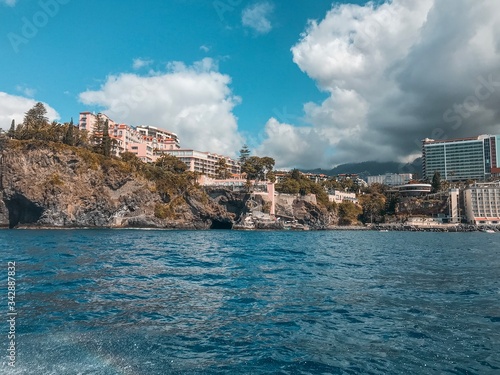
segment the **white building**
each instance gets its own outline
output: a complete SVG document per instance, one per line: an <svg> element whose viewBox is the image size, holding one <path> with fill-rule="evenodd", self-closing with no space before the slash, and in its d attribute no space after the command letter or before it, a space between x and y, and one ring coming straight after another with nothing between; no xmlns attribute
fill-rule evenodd
<svg viewBox="0 0 500 375"><path fill-rule="evenodd" d="M428 180L432 180L434 173L439 172L442 179L450 181L462 181L470 179L483 181L500 174L500 160L497 159L500 155L500 135L481 135L479 136L466 138L443 140L435 140L426 138L422 141L423 177Z"/></svg>
<svg viewBox="0 0 500 375"><path fill-rule="evenodd" d="M349 193L341 191L335 190L329 192L329 201L332 202L339 204L346 201L349 201L356 204L358 203L358 200L355 193Z"/></svg>
<svg viewBox="0 0 500 375"><path fill-rule="evenodd" d="M493 183L477 183L469 187L464 190L464 201L467 221L472 224L500 224L500 182L495 182Z"/></svg>
<svg viewBox="0 0 500 375"><path fill-rule="evenodd" d="M187 165L190 171L197 172L213 177L217 175L218 166L217 164L220 159L225 159L228 171L232 175L241 175L241 168L239 162L230 158L229 157L207 152L202 152L190 149L175 149L173 150L167 150L161 151L161 153L168 154L177 157Z"/></svg>
<svg viewBox="0 0 500 375"><path fill-rule="evenodd" d="M373 176L368 176L367 179L368 185L373 185L371 184L377 183L389 186L393 186L404 185L408 183L413 179L413 175L409 173L407 174L398 174L388 173L388 174Z"/></svg>
<svg viewBox="0 0 500 375"><path fill-rule="evenodd" d="M455 188L449 190L449 219L450 223L460 223L461 219L460 214L460 190Z"/></svg>

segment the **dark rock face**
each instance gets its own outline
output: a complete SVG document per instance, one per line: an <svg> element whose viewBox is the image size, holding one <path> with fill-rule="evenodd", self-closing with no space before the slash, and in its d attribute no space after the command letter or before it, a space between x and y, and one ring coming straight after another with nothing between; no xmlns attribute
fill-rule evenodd
<svg viewBox="0 0 500 375"><path fill-rule="evenodd" d="M44 208L38 205L27 198L23 195L19 193L16 193L6 199L4 203L8 213L8 222L9 228L13 228L20 224L30 224L37 223L40 219L43 213Z"/></svg>
<svg viewBox="0 0 500 375"><path fill-rule="evenodd" d="M104 163L91 154L75 148L54 144L36 145L20 142L14 142L0 152L0 227L14 228L20 226L47 227L117 227L195 229L233 229L252 213L248 201L257 202L261 197L250 198L250 194L232 191L222 188L196 188L177 197L175 204L158 192L155 183L115 163ZM296 217L299 223L314 229L323 229L330 225L333 215L313 203L297 200L290 205L279 208ZM256 220L250 229L282 229L282 223ZM163 209L160 215L157 208Z"/></svg>
<svg viewBox="0 0 500 375"><path fill-rule="evenodd" d="M285 217L294 217L299 224L308 226L309 228L318 230L327 229L337 224L338 222L338 217L333 212L329 212L324 208L303 199L295 198L291 204L283 205L284 204L277 205L276 210L277 215L282 215Z"/></svg>
<svg viewBox="0 0 500 375"><path fill-rule="evenodd" d="M17 144L17 146L4 149L1 154L0 175L0 226L13 228L19 226L68 227L125 227L207 229L220 226L231 227L236 213L228 212L225 207L209 197L200 189L195 193L180 198L181 203L173 209L170 218L159 219L155 213L155 207L165 203L157 191L154 183L140 176L109 166L104 167L86 159L77 149L66 147L35 147L29 144ZM215 196L223 195L222 191Z"/></svg>

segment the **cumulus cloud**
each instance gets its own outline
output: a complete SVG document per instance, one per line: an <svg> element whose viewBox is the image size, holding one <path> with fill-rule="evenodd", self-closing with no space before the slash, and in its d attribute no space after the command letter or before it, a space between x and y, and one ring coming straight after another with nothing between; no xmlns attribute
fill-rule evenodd
<svg viewBox="0 0 500 375"><path fill-rule="evenodd" d="M177 133L184 148L191 148L234 156L243 142L237 128L237 121L231 110L240 102L240 98L234 95L230 88L231 78L219 72L216 63L211 59L207 58L189 66L179 62L170 63L164 72L151 72L147 75L123 74L107 77L106 81L97 91L87 91L80 94L80 101L87 105L98 106L115 121L135 125L152 125Z"/></svg>
<svg viewBox="0 0 500 375"><path fill-rule="evenodd" d="M312 159L320 160L324 157L324 153L328 144L315 128L309 127L298 127L288 124L279 122L276 118L272 118L266 123L265 130L266 138L260 146L256 149L256 154L269 156L274 158L277 162L276 167L308 167L308 165L300 162L302 159L307 160ZM311 143L317 147L310 149Z"/></svg>
<svg viewBox="0 0 500 375"><path fill-rule="evenodd" d="M253 29L256 33L261 34L266 34L270 32L273 27L271 22L269 18L273 11L274 7L271 3L267 2L262 2L251 5L245 8L242 13L242 22L243 26Z"/></svg>
<svg viewBox="0 0 500 375"><path fill-rule="evenodd" d="M4 92L0 92L0 129L8 130L10 127L13 118L18 124L23 121L25 113L38 102L32 99L20 96L11 95ZM47 110L47 116L50 121L60 119L60 117L56 110L44 103Z"/></svg>
<svg viewBox="0 0 500 375"><path fill-rule="evenodd" d="M310 154L302 152L295 158L288 158L289 165L318 166L328 167L348 161L381 160L404 160L419 152L419 141L425 137L442 138L469 136L485 133L500 133L500 69L500 21L500 3L469 0L395 0L378 5L370 2L364 6L350 4L334 6L320 22L311 21L297 44L292 48L293 60L304 73L317 82L319 89L330 95L323 103L308 103L304 105L305 118L309 124L307 142L301 146L310 150ZM262 152L272 152L267 145L286 144L289 140L293 142L304 133L304 128L291 126L286 134L267 133L268 138L262 145Z"/></svg>
<svg viewBox="0 0 500 375"><path fill-rule="evenodd" d="M0 4L1 3L8 6L13 7L16 5L17 1L18 0L0 0Z"/></svg>
<svg viewBox="0 0 500 375"><path fill-rule="evenodd" d="M16 88L17 91L21 93L25 96L30 97L34 97L36 94L36 89L31 88L24 85L17 85Z"/></svg>
<svg viewBox="0 0 500 375"><path fill-rule="evenodd" d="M133 68L134 70L138 70L144 67L146 67L152 64L153 61L148 59L137 58L133 60Z"/></svg>

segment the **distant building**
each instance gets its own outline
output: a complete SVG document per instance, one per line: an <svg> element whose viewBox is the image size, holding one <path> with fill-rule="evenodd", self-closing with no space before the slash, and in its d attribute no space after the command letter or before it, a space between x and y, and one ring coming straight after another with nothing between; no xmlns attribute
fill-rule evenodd
<svg viewBox="0 0 500 375"><path fill-rule="evenodd" d="M338 204L347 201L357 204L358 200L355 193L349 193L337 190L333 190L328 192L330 193L328 194L330 202L334 202Z"/></svg>
<svg viewBox="0 0 500 375"><path fill-rule="evenodd" d="M290 176L290 172L288 171L276 171L274 172L276 179L276 183L280 183L284 181L286 178Z"/></svg>
<svg viewBox="0 0 500 375"><path fill-rule="evenodd" d="M455 188L449 190L449 209L448 218L450 223L460 223L461 221L460 208L460 190Z"/></svg>
<svg viewBox="0 0 500 375"><path fill-rule="evenodd" d="M160 156L162 151L169 150L175 150L180 148L179 140L176 134L151 126L140 126L135 128L129 125L117 123L106 115L101 113L96 114L89 112L82 112L80 115L78 129L87 131L90 136L96 132L99 120L102 126L107 120L108 124L108 131L111 138L115 140L114 154L117 156L124 152L129 152L133 153L144 162L153 162Z"/></svg>
<svg viewBox="0 0 500 375"><path fill-rule="evenodd" d="M406 185L397 186L396 189L402 197L413 197L424 196L430 194L432 186L429 184L404 184Z"/></svg>
<svg viewBox="0 0 500 375"><path fill-rule="evenodd" d="M500 182L495 182L493 183L477 183L469 187L464 190L464 200L467 222L474 224L500 224Z"/></svg>
<svg viewBox="0 0 500 375"><path fill-rule="evenodd" d="M115 126L115 122L106 115L102 113L97 114L89 112L81 112L79 116L79 120L78 127L80 130L84 130L91 134L95 132L99 119L103 125L107 121L110 128Z"/></svg>
<svg viewBox="0 0 500 375"><path fill-rule="evenodd" d="M398 174L388 173L388 174L373 176L368 176L367 179L368 185L371 185L375 183L381 184L389 186L394 186L403 185L409 183L413 179L413 175L409 173L407 174Z"/></svg>
<svg viewBox="0 0 500 375"><path fill-rule="evenodd" d="M327 181L329 178L330 177L324 174L305 173L302 173L303 175L304 176L310 180L316 183Z"/></svg>
<svg viewBox="0 0 500 375"><path fill-rule="evenodd" d="M207 152L203 152L190 149L177 149L173 150L167 150L157 153L158 156L163 153L177 157L187 165L190 171L197 172L204 174L210 177L216 177L218 168L217 164L220 159L225 159L229 172L233 175L241 175L241 168L239 162L230 158L229 157Z"/></svg>
<svg viewBox="0 0 500 375"><path fill-rule="evenodd" d="M443 140L424 139L422 142L423 172L423 178L431 180L435 172L439 172L442 179L450 181L461 181L470 179L475 180L486 180L493 176L498 176L500 173L500 161L496 159L500 154L500 135L481 135L477 137Z"/></svg>
<svg viewBox="0 0 500 375"><path fill-rule="evenodd" d="M153 139L157 141L167 140L174 143L178 146L180 142L179 141L178 136L174 133L163 130L153 126L146 126L137 126L136 129L138 133L146 138Z"/></svg>

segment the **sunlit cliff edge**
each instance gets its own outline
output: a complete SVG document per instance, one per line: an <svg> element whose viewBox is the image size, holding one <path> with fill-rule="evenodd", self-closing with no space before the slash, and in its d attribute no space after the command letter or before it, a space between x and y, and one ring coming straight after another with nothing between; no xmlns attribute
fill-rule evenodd
<svg viewBox="0 0 500 375"><path fill-rule="evenodd" d="M52 142L7 140L2 145L0 155L0 226L7 228L153 228L180 229L228 229L232 228L251 229L283 229L282 222L263 222L258 219L247 220L251 209L248 201L259 203L257 198L246 192L235 192L222 188L204 188L198 185L196 178L191 172L176 171L169 166L164 168L145 164L135 159L123 160L105 157L86 149ZM310 202L295 200L287 206L276 208L292 215L298 219L298 224L311 229L325 229L335 224L335 217L319 205Z"/></svg>

